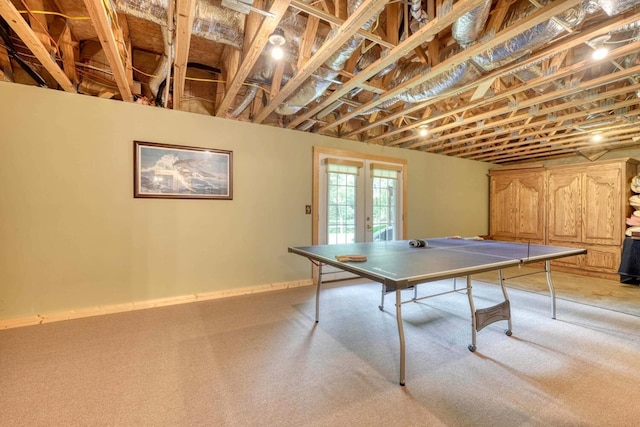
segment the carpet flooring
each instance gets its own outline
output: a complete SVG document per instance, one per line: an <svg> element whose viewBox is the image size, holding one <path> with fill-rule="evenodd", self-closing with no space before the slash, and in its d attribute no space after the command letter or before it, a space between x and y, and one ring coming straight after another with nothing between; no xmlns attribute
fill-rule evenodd
<svg viewBox="0 0 640 427"><path fill-rule="evenodd" d="M548 296L511 288L513 336L504 335L505 322L493 323L478 333L478 349L474 354L467 350L471 335L467 295L457 293L403 305L407 353L406 387L398 386L398 341L393 295L388 296L385 312L378 310L380 285L359 281L326 285L321 295L320 323L314 323L314 288L306 287L4 330L0 332L0 424L4 426L523 426L636 426L640 417L640 368L640 323L636 316L560 299L556 321L550 318ZM500 302L500 287L480 281L473 281L476 308ZM451 288L451 280L420 286L420 292L435 292Z"/></svg>

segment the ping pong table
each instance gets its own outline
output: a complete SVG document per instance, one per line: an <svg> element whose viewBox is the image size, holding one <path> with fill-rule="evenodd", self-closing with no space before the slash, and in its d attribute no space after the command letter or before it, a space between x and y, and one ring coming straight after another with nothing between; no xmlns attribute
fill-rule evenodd
<svg viewBox="0 0 640 427"><path fill-rule="evenodd" d="M396 316L400 347L400 385L405 385L405 341L401 308L403 304L454 292L467 292L471 314L472 342L468 347L473 353L476 349L476 333L487 325L502 320L508 321L507 335L511 335L511 323L510 304L501 269L544 261L545 269L539 273L545 273L551 299L551 317L556 318L556 298L550 272L550 260L587 253L585 249L521 243L453 238L437 238L433 239L419 239L425 242L425 247L412 247L409 240L294 247L288 247L289 252L305 257L319 267L316 279L316 306L315 321L319 322L319 300L322 281L322 265L329 265L382 284L382 302L379 308L383 309L385 293L394 291L396 295ZM505 301L490 307L476 309L474 305L470 275L497 270ZM417 298L416 286L429 282L466 276L466 287ZM402 302L401 290L414 287L414 298ZM351 255L353 261L338 261L346 255Z"/></svg>

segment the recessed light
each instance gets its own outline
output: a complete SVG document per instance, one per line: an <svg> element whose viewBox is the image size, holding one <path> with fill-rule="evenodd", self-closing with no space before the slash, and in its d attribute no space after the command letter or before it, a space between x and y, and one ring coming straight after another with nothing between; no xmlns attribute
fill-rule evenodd
<svg viewBox="0 0 640 427"><path fill-rule="evenodd" d="M279 60L283 58L284 54L284 53L283 49L279 46L274 46L271 50L271 55L273 59Z"/></svg>
<svg viewBox="0 0 640 427"><path fill-rule="evenodd" d="M599 60L605 58L608 54L608 48L604 45L610 38L610 34L606 34L594 38L588 41L587 44L594 49L591 57L595 60Z"/></svg>

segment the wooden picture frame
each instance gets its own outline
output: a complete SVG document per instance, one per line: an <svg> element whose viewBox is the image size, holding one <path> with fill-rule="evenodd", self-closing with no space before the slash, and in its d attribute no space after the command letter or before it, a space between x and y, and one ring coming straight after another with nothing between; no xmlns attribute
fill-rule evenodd
<svg viewBox="0 0 640 427"><path fill-rule="evenodd" d="M233 200L233 151L146 142L140 141L134 141L134 198L212 199Z"/></svg>

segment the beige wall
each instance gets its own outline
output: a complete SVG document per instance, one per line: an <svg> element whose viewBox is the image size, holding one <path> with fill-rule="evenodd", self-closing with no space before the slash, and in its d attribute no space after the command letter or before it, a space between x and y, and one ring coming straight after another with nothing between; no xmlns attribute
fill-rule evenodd
<svg viewBox="0 0 640 427"><path fill-rule="evenodd" d="M488 164L331 138L317 135L108 100L10 83L0 83L0 296L0 319L162 298L304 280L310 278L310 263L287 252L287 246L311 244L311 216L304 213L304 206L311 203L313 145L407 159L409 187L408 237L486 234L488 227ZM234 151L234 197L233 201L133 199L133 140L225 149Z"/></svg>

